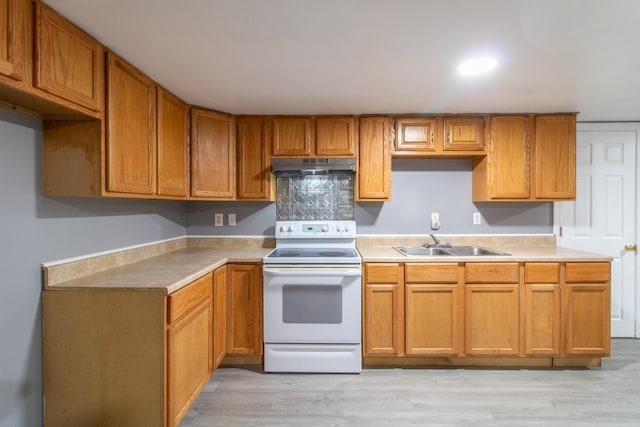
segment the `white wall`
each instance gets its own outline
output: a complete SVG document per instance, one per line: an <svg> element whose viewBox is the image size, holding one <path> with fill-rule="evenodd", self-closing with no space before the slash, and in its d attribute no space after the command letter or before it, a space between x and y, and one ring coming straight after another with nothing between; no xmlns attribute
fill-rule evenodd
<svg viewBox="0 0 640 427"><path fill-rule="evenodd" d="M33 427L42 425L42 335L40 306L41 282L40 263L49 261L185 235L185 203L178 201L150 201L98 199L48 198L41 195L41 170L42 144L41 123L38 119L0 108L0 292L0 427Z"/></svg>

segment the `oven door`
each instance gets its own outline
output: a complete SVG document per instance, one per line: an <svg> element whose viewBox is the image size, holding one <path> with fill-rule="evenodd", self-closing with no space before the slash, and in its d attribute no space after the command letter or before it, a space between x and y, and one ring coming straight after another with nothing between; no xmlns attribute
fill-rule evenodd
<svg viewBox="0 0 640 427"><path fill-rule="evenodd" d="M264 310L264 343L361 343L361 265L268 265L263 266Z"/></svg>

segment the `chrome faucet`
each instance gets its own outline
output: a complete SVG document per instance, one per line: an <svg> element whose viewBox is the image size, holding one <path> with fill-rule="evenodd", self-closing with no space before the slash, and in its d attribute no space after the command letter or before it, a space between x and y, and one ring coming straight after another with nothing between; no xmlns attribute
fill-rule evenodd
<svg viewBox="0 0 640 427"><path fill-rule="evenodd" d="M433 246L439 246L440 242L438 238L433 234L429 234L429 238L430 236L433 240L434 241L434 245ZM428 247L432 246L427 243L425 243L424 247Z"/></svg>

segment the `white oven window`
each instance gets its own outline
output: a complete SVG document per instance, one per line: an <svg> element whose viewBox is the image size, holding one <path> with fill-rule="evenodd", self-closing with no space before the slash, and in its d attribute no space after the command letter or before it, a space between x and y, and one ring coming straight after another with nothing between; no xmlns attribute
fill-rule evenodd
<svg viewBox="0 0 640 427"><path fill-rule="evenodd" d="M284 285L282 288L283 308L282 313L284 323L289 324L342 324L342 304L343 298L342 291L342 286L324 285Z"/></svg>

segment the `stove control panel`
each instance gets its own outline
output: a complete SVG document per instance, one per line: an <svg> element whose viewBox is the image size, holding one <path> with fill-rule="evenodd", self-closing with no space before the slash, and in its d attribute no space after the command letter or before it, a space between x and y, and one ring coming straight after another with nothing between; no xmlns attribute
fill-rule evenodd
<svg viewBox="0 0 640 427"><path fill-rule="evenodd" d="M356 230L355 221L276 221L276 238L355 238L356 234Z"/></svg>

